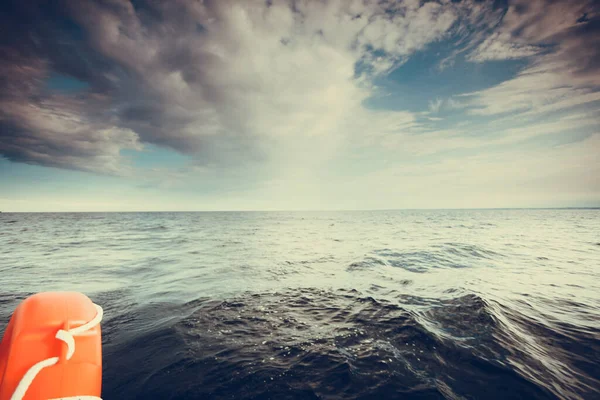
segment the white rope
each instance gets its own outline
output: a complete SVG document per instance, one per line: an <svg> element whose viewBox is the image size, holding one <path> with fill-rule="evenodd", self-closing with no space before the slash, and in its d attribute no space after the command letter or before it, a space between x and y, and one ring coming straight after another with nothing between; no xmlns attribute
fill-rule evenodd
<svg viewBox="0 0 600 400"><path fill-rule="evenodd" d="M103 315L103 308L94 303L97 312L96 316L90 321L79 327L67 330L59 330L55 337L67 344L67 352L66 359L70 360L75 351L75 341L73 336L80 334L98 325L102 319ZM25 374L18 385L10 400L22 400L31 384L39 372L44 368L55 365L59 361L59 357L52 357L39 362L30 368ZM99 397L83 395L85 396L63 397L48 400L103 400Z"/></svg>

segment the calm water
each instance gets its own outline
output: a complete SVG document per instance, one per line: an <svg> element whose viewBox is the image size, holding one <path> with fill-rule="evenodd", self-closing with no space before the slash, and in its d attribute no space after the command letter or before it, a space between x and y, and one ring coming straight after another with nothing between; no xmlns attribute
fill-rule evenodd
<svg viewBox="0 0 600 400"><path fill-rule="evenodd" d="M104 368L103 399L442 399L600 399L600 210L474 210L470 211L410 211L279 213L148 213L0 214L0 332L19 301L32 293L50 290L80 290L106 309L103 330Z"/></svg>

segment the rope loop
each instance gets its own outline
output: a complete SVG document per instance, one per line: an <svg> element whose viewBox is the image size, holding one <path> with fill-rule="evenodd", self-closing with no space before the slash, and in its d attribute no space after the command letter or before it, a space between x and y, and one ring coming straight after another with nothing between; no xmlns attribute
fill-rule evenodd
<svg viewBox="0 0 600 400"><path fill-rule="evenodd" d="M55 337L67 344L67 350L66 359L70 360L75 352L75 343L74 336L85 332L93 328L101 322L103 315L103 308L94 303L97 313L92 320L81 326L67 330L60 330L56 333ZM14 392L10 400L22 400L31 384L40 371L45 368L52 366L58 363L60 357L51 357L35 364L25 373ZM99 397L95 396L87 396L83 396L67 397L51 399L48 400L103 400Z"/></svg>

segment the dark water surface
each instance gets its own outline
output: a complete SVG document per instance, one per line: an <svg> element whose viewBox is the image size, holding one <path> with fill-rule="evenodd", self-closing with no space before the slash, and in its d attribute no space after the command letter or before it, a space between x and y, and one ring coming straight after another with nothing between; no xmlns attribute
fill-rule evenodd
<svg viewBox="0 0 600 400"><path fill-rule="evenodd" d="M0 214L0 329L2 333L17 303L34 292L53 290L78 290L103 307L104 399L582 399L600 399L600 210L468 210L454 211L151 213Z"/></svg>

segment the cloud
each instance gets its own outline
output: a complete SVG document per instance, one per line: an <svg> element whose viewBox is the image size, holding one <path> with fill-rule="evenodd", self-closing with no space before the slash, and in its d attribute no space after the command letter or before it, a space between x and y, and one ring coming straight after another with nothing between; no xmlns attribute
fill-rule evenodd
<svg viewBox="0 0 600 400"><path fill-rule="evenodd" d="M471 53L467 57L467 61L481 62L493 60L503 60L516 59L533 56L543 51L543 48L530 45L526 45L513 42L511 36L500 32L496 32L489 36Z"/></svg>
<svg viewBox="0 0 600 400"><path fill-rule="evenodd" d="M428 109L430 114L434 114L438 113L442 110L457 110L462 109L466 107L466 105L462 103L458 100L452 97L446 98L448 99L437 98L428 102ZM430 116L429 119L433 119Z"/></svg>
<svg viewBox="0 0 600 400"><path fill-rule="evenodd" d="M438 69L442 71L447 68L454 65L457 57L472 51L486 39L501 23L506 10L504 6L500 6L497 2L487 1L479 2L464 2L465 7L461 8L460 18L462 23L455 25L452 34L456 39L450 48L454 49L438 63Z"/></svg>
<svg viewBox="0 0 600 400"><path fill-rule="evenodd" d="M429 102L429 111L432 113L438 113L443 103L443 100L439 98L434 99L436 100L430 101Z"/></svg>
<svg viewBox="0 0 600 400"><path fill-rule="evenodd" d="M0 129L2 133L2 140L0 144L0 153L12 161L110 174L127 174L128 170L122 166L123 158L119 152L124 149L141 149L137 135L131 130L112 126L104 122L96 122L82 118L79 110L83 104L56 96L41 101L37 104L24 102L0 102L1 115L10 115L10 120L0 116Z"/></svg>
<svg viewBox="0 0 600 400"><path fill-rule="evenodd" d="M351 208L355 203L368 208L422 208L457 207L462 208L485 207L523 207L572 206L576 200L581 204L596 204L600 191L600 184L597 177L600 172L600 164L596 161L600 147L600 134L595 134L582 141L557 146L541 148L502 149L494 152L477 153L459 157L445 157L435 161L415 163L402 163L364 175L354 177L333 191L349 200L339 200ZM379 194L368 198L357 197L356 188L361 188L362 192ZM439 198L443 198L444 202L440 203Z"/></svg>
<svg viewBox="0 0 600 400"><path fill-rule="evenodd" d="M389 149L398 152L406 159L413 157L422 157L442 152L449 153L455 151L476 150L480 154L489 154L495 151L509 149L513 151L525 142L550 136L560 135L568 140L584 140L570 135L574 132L585 132L600 133L600 120L597 113L578 113L558 117L541 119L537 118L526 118L498 120L492 125L472 123L466 120L462 126L440 130L433 129L409 135L395 135L388 138L385 142ZM472 132L478 132L474 136Z"/></svg>
<svg viewBox="0 0 600 400"><path fill-rule="evenodd" d="M597 90L600 79L594 76L585 77L579 76L568 61L558 60L552 55L538 60L534 64L520 72L516 77L491 88L476 92L460 95L470 107L469 112L476 115L494 115L518 112L518 113L537 114L553 112L565 110L575 106L582 105L600 100L600 94Z"/></svg>
<svg viewBox="0 0 600 400"><path fill-rule="evenodd" d="M536 117L598 102L597 15L586 5L564 11L559 2L512 3L507 12L490 1L280 1L180 0L176 2L67 0L43 7L36 1L12 1L12 11L0 20L11 34L0 37L0 154L14 161L117 175L135 174L137 184L171 190L207 185L225 190L214 195L220 207L246 208L250 205L321 208L325 196L341 207L402 207L440 206L439 198L449 201L442 206L507 206L507 192L517 192L519 185L539 185L526 193L551 194L553 188L574 190L597 199L598 190L584 174L586 166L568 167L575 161L588 164L587 171L597 172L598 135L560 148L520 149L524 141L593 128L598 115L586 115L576 120L561 116L538 123ZM376 82L432 43L441 40L452 41L446 65L459 56L478 64L507 59L526 59L529 64L514 77L498 85L461 96L430 93L429 113L454 110L465 123L449 129L450 118L427 117L428 113L366 108L365 101L380 92ZM136 172L127 162L123 150L143 150L146 143L161 146L189 156L186 165L156 167ZM74 78L86 84L74 94L49 91L45 85L52 73ZM497 199L495 204L478 202L482 192Z"/></svg>
<svg viewBox="0 0 600 400"><path fill-rule="evenodd" d="M72 0L45 7L35 2L12 2L12 14L2 19L14 34L1 42L2 52L17 54L1 61L3 113L0 133L2 154L16 161L104 172L118 169L121 149L139 149L145 143L160 145L194 157L199 164L221 165L257 163L274 158L286 160L282 153L301 147L314 150L306 156L315 156L358 132L356 126L385 131L402 126L396 120L406 120L406 112L370 112L361 103L374 93L373 79L405 61L410 55L446 35L461 13L459 4L440 2L304 1L178 1L176 6L163 2L147 2ZM88 84L88 88L71 96L48 93L43 84L51 73L64 74Z"/></svg>
<svg viewBox="0 0 600 400"><path fill-rule="evenodd" d="M546 49L552 52L556 46L559 52L575 47L573 41L574 37L583 42L598 40L598 33L597 20L600 9L596 2L587 0L575 2L566 0L553 1L545 0L512 0L509 4L507 9L501 20L490 34L468 55L467 59L477 62L528 57L542 52ZM580 58L587 58L582 53Z"/></svg>
<svg viewBox="0 0 600 400"><path fill-rule="evenodd" d="M28 57L2 47L1 51L6 57L4 63L0 63L0 154L13 161L56 167L111 174L128 174L128 168L122 165L123 158L119 152L124 149L141 149L136 132L115 125L114 120L97 111L107 106L101 96L90 95L85 97L77 96L70 97L58 94L44 94L42 88L48 61Z"/></svg>
<svg viewBox="0 0 600 400"><path fill-rule="evenodd" d="M494 32L468 54L467 59L474 62L483 62L493 60L504 60L529 57L531 63L515 77L492 88L474 93L470 102L472 114L489 115L514 112L539 113L555 112L600 100L600 7L597 2L589 1L574 2L570 1L550 1L544 0L524 1L518 0L510 3L506 13Z"/></svg>

